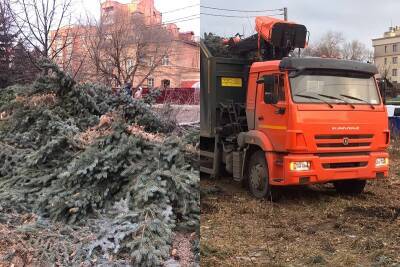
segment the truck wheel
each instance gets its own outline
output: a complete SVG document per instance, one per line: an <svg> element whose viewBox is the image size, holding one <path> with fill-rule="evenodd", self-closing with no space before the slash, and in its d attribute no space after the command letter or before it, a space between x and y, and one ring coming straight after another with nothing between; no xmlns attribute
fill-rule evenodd
<svg viewBox="0 0 400 267"><path fill-rule="evenodd" d="M339 194L354 195L358 195L362 193L364 189L366 184L366 180L345 180L341 181L333 182L336 190Z"/></svg>
<svg viewBox="0 0 400 267"><path fill-rule="evenodd" d="M251 155L250 160L248 166L248 172L247 178L248 186L249 190L253 196L259 199L266 197L270 192L269 180L268 167L265 158L265 152L261 151L257 151Z"/></svg>

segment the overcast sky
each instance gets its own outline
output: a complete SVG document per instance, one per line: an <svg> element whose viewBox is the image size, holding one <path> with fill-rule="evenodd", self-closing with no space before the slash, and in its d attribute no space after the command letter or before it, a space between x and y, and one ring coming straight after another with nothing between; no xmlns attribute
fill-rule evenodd
<svg viewBox="0 0 400 267"><path fill-rule="evenodd" d="M394 0L314 0L249 0L245 1L241 0L201 0L201 5L214 7L245 10L257 10L276 9L284 7L288 7L289 20L305 25L311 33L310 42L318 40L320 36L329 30L342 32L347 40L355 39L359 40L372 49L372 44L371 39L381 37L391 24L396 25L400 25L400 0ZM249 35L254 27L254 18L232 18L214 17L203 15L201 17L201 32L214 32L220 35L226 35L230 36L244 31ZM206 13L245 16L253 16L255 13L240 13L203 9L202 7L201 12ZM225 3L229 2L229 6Z"/></svg>
<svg viewBox="0 0 400 267"><path fill-rule="evenodd" d="M163 21L165 22L175 20L181 18L187 17L193 15L199 15L199 6L200 0L155 0L155 5L157 9L161 12L165 12L189 6L198 5L194 7L189 8L176 12L168 13L163 15ZM76 14L84 16L87 11L92 15L98 17L100 13L100 0L75 0L75 4ZM200 19L196 19L190 21L175 23L180 27L182 31L194 31L197 36L200 32ZM118 2L123 3L130 3L132 0L118 0Z"/></svg>

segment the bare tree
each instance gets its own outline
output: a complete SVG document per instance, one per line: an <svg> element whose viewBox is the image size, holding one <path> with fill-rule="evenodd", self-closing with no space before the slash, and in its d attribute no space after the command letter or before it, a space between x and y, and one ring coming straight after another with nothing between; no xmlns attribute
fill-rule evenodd
<svg viewBox="0 0 400 267"><path fill-rule="evenodd" d="M12 29L12 23L10 19L10 15L7 8L8 2L7 0L0 0L0 88L8 86L11 82L11 70L12 54L13 44L17 35Z"/></svg>
<svg viewBox="0 0 400 267"><path fill-rule="evenodd" d="M88 58L94 67L95 71L93 75L100 77L107 84L115 86L121 86L128 81L136 81L135 87L141 86L151 74L161 65L164 58L168 55L172 38L169 32L160 25L146 25L143 16L139 14L114 14L110 17L102 17L99 22L92 19L88 23L84 44L86 48Z"/></svg>
<svg viewBox="0 0 400 267"><path fill-rule="evenodd" d="M344 41L344 38L342 33L338 32L328 31L315 45L311 45L303 51L303 55L306 56L327 57L332 58L337 58L341 57L342 48L341 47Z"/></svg>
<svg viewBox="0 0 400 267"><path fill-rule="evenodd" d="M354 40L350 42L346 42L343 46L342 53L344 59L362 61L370 61L371 59L371 51L368 50L364 44L357 40Z"/></svg>
<svg viewBox="0 0 400 267"><path fill-rule="evenodd" d="M390 64L382 64L384 65L380 65L378 68L379 73L381 77L381 79L390 80L389 73L392 68L392 65Z"/></svg>
<svg viewBox="0 0 400 267"><path fill-rule="evenodd" d="M73 41L73 38L65 38L66 31L63 31L63 36L62 41L56 45L55 44L60 41L59 37L60 37L62 27L71 24L71 15L70 11L72 3L72 0L12 0L9 7L14 22L27 43L28 43L34 51L39 51L42 57L53 59L66 47L71 45Z"/></svg>
<svg viewBox="0 0 400 267"><path fill-rule="evenodd" d="M338 32L329 31L319 40L302 51L302 56L314 56L318 57L339 58L350 60L354 60L372 63L374 60L373 52L367 48L364 44L357 40L355 40L348 42L344 38L342 33Z"/></svg>
<svg viewBox="0 0 400 267"><path fill-rule="evenodd" d="M392 83L390 75L390 71L392 70L392 64L387 64L386 62L383 64L378 65L378 69L380 77L380 81L379 83L382 96L386 99L386 97L395 97L396 93L393 87L393 83Z"/></svg>

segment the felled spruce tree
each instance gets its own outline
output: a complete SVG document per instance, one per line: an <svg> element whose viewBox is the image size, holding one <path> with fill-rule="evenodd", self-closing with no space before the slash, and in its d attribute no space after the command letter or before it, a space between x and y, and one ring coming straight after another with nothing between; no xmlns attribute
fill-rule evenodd
<svg viewBox="0 0 400 267"><path fill-rule="evenodd" d="M10 87L0 92L0 112L7 114L7 118L0 121L0 205L9 209L26 212L34 212L43 217L71 224L85 225L86 220L90 218L101 224L105 221L110 222L93 244L81 244L88 252L88 258L101 253L127 256L133 266L160 266L169 255L172 232L178 228L194 231L199 225L199 176L187 158L186 144L180 140L193 140L193 136L178 138L171 135L174 125L158 116L149 105L139 100L134 100L124 95L115 95L108 89L102 86L89 84L77 85L72 78L60 71L56 65L45 61L42 64L42 76L31 85ZM98 124L100 116L110 113L117 115L108 134L89 144L82 144L77 136ZM136 123L147 131L169 133L170 137L163 142L151 142L133 134L127 130L132 123ZM115 206L122 201L127 203L124 213L113 214Z"/></svg>

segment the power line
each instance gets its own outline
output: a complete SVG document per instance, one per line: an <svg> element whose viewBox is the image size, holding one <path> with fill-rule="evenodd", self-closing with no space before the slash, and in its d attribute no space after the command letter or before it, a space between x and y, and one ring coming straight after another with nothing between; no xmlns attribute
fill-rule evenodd
<svg viewBox="0 0 400 267"><path fill-rule="evenodd" d="M176 9L163 12L160 13L162 14L173 13L179 11L194 7L199 6L199 4L195 4L195 5L186 6L181 8L178 8Z"/></svg>
<svg viewBox="0 0 400 267"><path fill-rule="evenodd" d="M181 20L177 21L169 22L165 22L161 25L165 25L173 23L178 23L190 21L197 20L201 19L200 18L200 16L196 17L193 17L195 18Z"/></svg>
<svg viewBox="0 0 400 267"><path fill-rule="evenodd" d="M198 16L197 17L201 15L197 14L194 14L192 15L191 15L183 17L177 18L170 20L165 21L164 23L169 23L173 21L177 21L179 20L186 19L194 17Z"/></svg>
<svg viewBox="0 0 400 267"><path fill-rule="evenodd" d="M164 21L163 24L174 23L176 23L186 21L198 19L200 18L200 15L199 14L196 14L192 15L184 17L178 18L168 21Z"/></svg>
<svg viewBox="0 0 400 267"><path fill-rule="evenodd" d="M172 24L184 22L189 21L196 20L200 19L200 15L196 14L197 15L193 15L169 21L166 21L160 24L148 25L143 25L144 28L157 28L168 25L168 24Z"/></svg>
<svg viewBox="0 0 400 267"><path fill-rule="evenodd" d="M278 11L282 11L285 10L281 8L279 9L258 10L245 10L231 9L219 8L207 6L200 5L201 8L206 9L216 10L223 11L237 12L244 13L258 13L269 12Z"/></svg>
<svg viewBox="0 0 400 267"><path fill-rule="evenodd" d="M200 16L196 16L198 17L195 17L191 19L180 20L173 23L179 23L183 22L196 20L200 19Z"/></svg>
<svg viewBox="0 0 400 267"><path fill-rule="evenodd" d="M205 13L201 12L200 14L202 15L218 17L235 18L247 18L245 19L252 17L258 17L256 16L244 16L228 15L217 14ZM272 17L275 16L280 16L285 14L281 13L277 13L275 14L269 14L267 15Z"/></svg>

